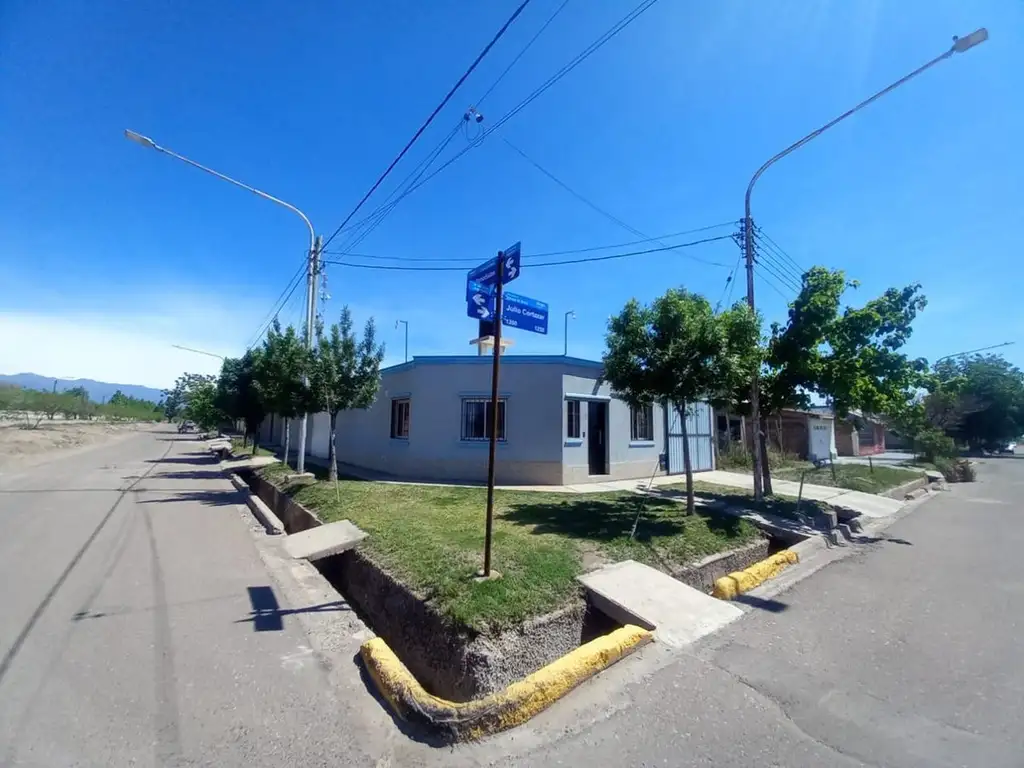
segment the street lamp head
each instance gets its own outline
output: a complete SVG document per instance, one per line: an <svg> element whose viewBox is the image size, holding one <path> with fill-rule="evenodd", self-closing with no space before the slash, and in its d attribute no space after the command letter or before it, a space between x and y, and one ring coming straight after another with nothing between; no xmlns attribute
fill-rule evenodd
<svg viewBox="0 0 1024 768"><path fill-rule="evenodd" d="M123 132L126 138L148 148L157 149L157 146L153 140L147 137L127 129Z"/></svg>
<svg viewBox="0 0 1024 768"><path fill-rule="evenodd" d="M566 314L566 316L572 319L576 319L576 314L574 310L569 310Z"/></svg>
<svg viewBox="0 0 1024 768"><path fill-rule="evenodd" d="M962 53L988 40L988 33L986 28L981 28L964 37L954 37L954 42L951 50L957 53Z"/></svg>

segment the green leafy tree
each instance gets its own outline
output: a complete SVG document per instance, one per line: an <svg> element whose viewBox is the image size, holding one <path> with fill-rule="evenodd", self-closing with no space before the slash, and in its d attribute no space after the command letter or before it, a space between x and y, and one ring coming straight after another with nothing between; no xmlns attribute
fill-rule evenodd
<svg viewBox="0 0 1024 768"><path fill-rule="evenodd" d="M232 420L244 422L244 434L252 439L254 454L257 445L259 428L266 414L266 399L258 376L263 364L263 350L249 350L240 358L225 358L217 381L215 402L216 408Z"/></svg>
<svg viewBox="0 0 1024 768"><path fill-rule="evenodd" d="M257 375L265 394L268 411L280 415L284 420L284 457L287 465L290 453L291 420L308 411L310 398L309 389L304 380L308 370L310 356L294 327L290 325L282 332L279 322L275 319L264 342L262 362Z"/></svg>
<svg viewBox="0 0 1024 768"><path fill-rule="evenodd" d="M929 423L944 430L947 435L975 449L1006 442L1024 433L1024 373L998 355L978 355L964 358L946 360L936 366L934 374L935 386L925 399L926 409L930 404Z"/></svg>
<svg viewBox="0 0 1024 768"><path fill-rule="evenodd" d="M682 442L687 491L687 513L694 511L693 475L685 417L693 404L703 400L718 403L729 400L743 379L748 382L758 361L759 319L742 302L717 315L706 298L683 289L671 289L647 307L632 299L618 315L609 320L603 377L620 397L634 407L659 402L678 410L683 438Z"/></svg>
<svg viewBox="0 0 1024 768"><path fill-rule="evenodd" d="M375 324L372 318L366 322L361 340L353 332L353 322L350 310L346 305L342 310L340 320L325 333L322 327L317 328L317 343L310 361L311 403L315 410L328 412L330 419L329 457L329 479L337 481L336 426L338 413L345 410L368 408L375 401L380 383L380 366L384 357L384 345L377 345Z"/></svg>

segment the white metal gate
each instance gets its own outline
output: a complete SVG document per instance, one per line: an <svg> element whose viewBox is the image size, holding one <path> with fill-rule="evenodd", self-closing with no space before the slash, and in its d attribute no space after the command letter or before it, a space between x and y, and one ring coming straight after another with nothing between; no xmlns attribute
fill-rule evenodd
<svg viewBox="0 0 1024 768"><path fill-rule="evenodd" d="M714 469L713 430L713 415L711 407L706 403L694 403L688 407L686 426L688 436L692 471L705 471ZM679 409L671 404L666 410L667 474L679 474L685 472L683 452L683 436L680 422Z"/></svg>

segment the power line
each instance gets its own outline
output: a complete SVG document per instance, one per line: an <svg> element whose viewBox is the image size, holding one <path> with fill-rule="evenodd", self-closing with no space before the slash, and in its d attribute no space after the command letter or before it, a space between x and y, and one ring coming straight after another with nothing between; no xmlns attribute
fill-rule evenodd
<svg viewBox="0 0 1024 768"><path fill-rule="evenodd" d="M790 299L768 276L762 269L760 273L763 283L767 285L788 303L789 303ZM760 265L756 263L755 267L759 267Z"/></svg>
<svg viewBox="0 0 1024 768"><path fill-rule="evenodd" d="M755 254L756 258L771 266L785 278L787 282L792 282L798 285L802 285L803 279L802 275L794 271L792 267L778 259L770 250L764 247L763 243L755 239Z"/></svg>
<svg viewBox="0 0 1024 768"><path fill-rule="evenodd" d="M379 214L385 216L407 197L451 165L480 143L485 138L521 111L629 25L659 0L645 0L638 5L543 83L502 117L492 126L485 130L483 134L425 177L404 191L398 198L375 211L373 215ZM340 228L328 239L325 246L340 232ZM342 226L351 218L351 213Z"/></svg>
<svg viewBox="0 0 1024 768"><path fill-rule="evenodd" d="M727 302L731 299L732 291L735 284L735 277L743 258L743 254L741 252L733 268L727 278L721 295L716 307L716 312L720 309L723 304L723 299Z"/></svg>
<svg viewBox="0 0 1024 768"><path fill-rule="evenodd" d="M799 272L801 276L808 270L797 262L784 250L760 227L755 225L754 230L755 236L763 237L773 248L779 256L790 264Z"/></svg>
<svg viewBox="0 0 1024 768"><path fill-rule="evenodd" d="M755 264L761 268L762 272L771 274L779 280L781 284L794 291L799 293L800 285L794 281L792 277L781 271L769 260L761 258L763 254L757 249L755 252Z"/></svg>
<svg viewBox="0 0 1024 768"><path fill-rule="evenodd" d="M585 258L533 263L529 264L530 268L558 266L604 261L674 250L729 239L733 235L721 235L675 245L610 255ZM406 266L367 264L355 264L339 261L325 261L324 263L355 268L389 271L448 272L456 271L465 272L467 268L460 266ZM709 262L713 265L728 268L727 264Z"/></svg>
<svg viewBox="0 0 1024 768"><path fill-rule="evenodd" d="M729 226L734 226L738 222L728 221L672 233L663 234L657 237L646 237L642 239L613 244L595 246L573 249L533 253L522 256L523 260L552 256L567 255L627 247L650 242L657 242ZM480 257L415 257L367 254L331 250L323 253L351 258L407 262L434 263L479 263Z"/></svg>
<svg viewBox="0 0 1024 768"><path fill-rule="evenodd" d="M326 246L333 240L381 184L432 122L437 115L447 104L462 84L477 67L483 59L521 13L531 0L523 1L480 53L470 66L456 82L433 111L387 168L332 234L322 245Z"/></svg>
<svg viewBox="0 0 1024 768"><path fill-rule="evenodd" d="M260 340L273 321L273 319L280 311L280 305L290 297L303 273L307 266L308 255L304 255L298 270L288 282L284 289L272 305L270 310L260 324L259 329L250 340L246 347L246 351L251 350Z"/></svg>

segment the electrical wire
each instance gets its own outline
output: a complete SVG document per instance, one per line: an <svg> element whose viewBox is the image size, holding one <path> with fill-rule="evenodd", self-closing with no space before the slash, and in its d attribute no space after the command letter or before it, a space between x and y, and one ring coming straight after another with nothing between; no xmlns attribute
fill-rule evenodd
<svg viewBox="0 0 1024 768"><path fill-rule="evenodd" d="M766 241L766 245L775 253L782 262L791 266L802 279L802 275L808 270L797 262L786 252L761 228L755 225L754 229L755 237Z"/></svg>
<svg viewBox="0 0 1024 768"><path fill-rule="evenodd" d="M783 260L769 247L765 241L755 237L754 240L756 254L765 261L773 266L790 280L802 285L803 279L803 273L796 271L793 267Z"/></svg>
<svg viewBox="0 0 1024 768"><path fill-rule="evenodd" d="M503 136L501 138L504 143L544 175L578 200L614 223L639 237L660 242L666 245L657 238L652 238L641 231L633 227L599 206L565 183L527 154L523 150ZM726 266L717 264L686 253L686 256L698 262L711 265Z"/></svg>
<svg viewBox="0 0 1024 768"><path fill-rule="evenodd" d="M731 299L732 292L735 281L735 277L743 258L742 251L736 261L735 265L726 279L721 296L715 307L716 314L723 305L723 299L727 302Z"/></svg>
<svg viewBox="0 0 1024 768"><path fill-rule="evenodd" d="M761 268L762 272L767 272L773 275L781 284L794 291L799 293L800 285L792 277L781 271L769 260L763 258L763 254L760 250L755 248L755 264Z"/></svg>
<svg viewBox="0 0 1024 768"><path fill-rule="evenodd" d="M386 178L433 121L436 116L447 104L464 82L480 63L525 8L531 0L524 0L522 2L479 54L469 67L451 88L442 100L386 169L327 240L323 243L325 247L335 238Z"/></svg>
<svg viewBox="0 0 1024 768"><path fill-rule="evenodd" d="M733 226L737 223L733 221L728 221L710 225L677 232L664 234L657 237L648 237L638 240L606 245L593 246L582 248L543 252L526 254L522 256L524 262L530 259L552 256L567 255L627 247L650 242L657 242L729 226ZM407 262L436 263L479 263L481 259L477 257L414 257L367 254L331 250L322 252L328 255L344 256L350 258Z"/></svg>
<svg viewBox="0 0 1024 768"><path fill-rule="evenodd" d="M789 303L790 299L762 269L760 275L764 284L767 285L788 303ZM755 263L755 269L761 266Z"/></svg>
<svg viewBox="0 0 1024 768"><path fill-rule="evenodd" d="M603 256L534 263L529 264L530 268L558 266L605 261L640 255L669 251L723 240L731 239L733 235L721 235L675 245ZM448 272L458 271L465 272L465 267L459 266L406 266L367 264L355 264L339 261L325 261L324 263L355 268L389 271ZM716 266L728 268L727 264L710 262Z"/></svg>
<svg viewBox="0 0 1024 768"><path fill-rule="evenodd" d="M308 258L308 254L305 254L301 263L295 274L289 280L284 289L272 305L270 310L260 324L257 332L251 337L249 342L246 347L246 351L251 350L262 338L264 334L280 311L280 305L283 306L283 302L287 301L296 288L299 280L307 268Z"/></svg>
<svg viewBox="0 0 1024 768"><path fill-rule="evenodd" d="M465 147L429 174L407 189L395 200L382 206L373 215L386 216L407 197L454 163L486 137L503 125L602 47L656 3L659 0L644 0L560 69L491 126L483 132L479 140ZM337 231L326 241L325 245L333 240L350 218L351 214Z"/></svg>

